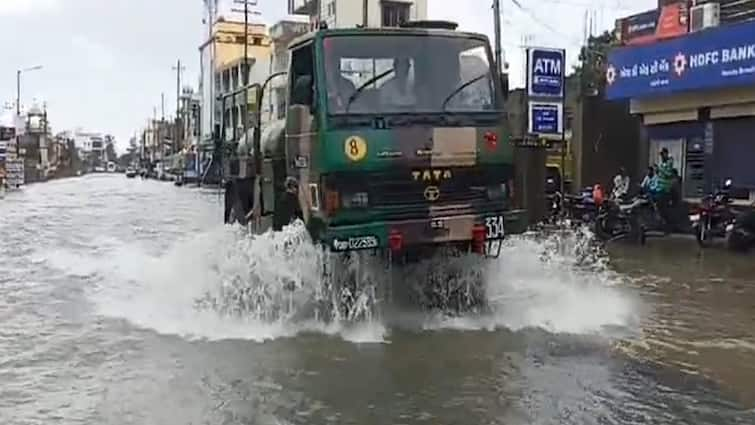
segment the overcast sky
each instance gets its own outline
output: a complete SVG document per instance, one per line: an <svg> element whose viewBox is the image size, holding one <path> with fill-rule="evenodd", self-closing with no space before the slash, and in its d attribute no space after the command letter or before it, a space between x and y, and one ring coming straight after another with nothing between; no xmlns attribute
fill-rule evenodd
<svg viewBox="0 0 755 425"><path fill-rule="evenodd" d="M122 150L131 136L144 125L156 106L160 115L161 91L166 94L166 115L175 112L175 63L179 58L185 63L184 82L197 86L199 63L198 47L205 37L202 28L203 7L201 0L0 0L0 103L15 103L16 69L42 65L44 69L24 74L22 82L22 103L29 104L35 99L46 101L54 131L82 127L86 130L112 133L117 139ZM522 85L522 54L520 46L526 36L529 44L566 48L570 62L575 60L584 32L586 11L591 10L595 18L597 32L611 28L616 18L652 8L657 2L653 0L502 0L505 56L511 67L514 85ZM430 18L452 20L460 23L461 29L484 32L492 36L491 0L429 0ZM285 16L286 0L259 0L266 21L273 22Z"/></svg>

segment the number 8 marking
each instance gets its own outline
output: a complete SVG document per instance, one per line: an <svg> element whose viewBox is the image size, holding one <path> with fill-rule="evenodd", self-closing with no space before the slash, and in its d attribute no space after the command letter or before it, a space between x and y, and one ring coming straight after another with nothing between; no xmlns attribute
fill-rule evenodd
<svg viewBox="0 0 755 425"><path fill-rule="evenodd" d="M344 152L347 158L353 162L357 162L362 160L366 158L368 149L366 141L362 138L358 136L352 136L345 140Z"/></svg>

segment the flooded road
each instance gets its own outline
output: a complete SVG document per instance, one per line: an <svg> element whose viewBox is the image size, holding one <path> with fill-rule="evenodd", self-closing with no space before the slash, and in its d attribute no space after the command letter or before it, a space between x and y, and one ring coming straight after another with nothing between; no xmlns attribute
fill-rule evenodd
<svg viewBox="0 0 755 425"><path fill-rule="evenodd" d="M276 235L253 240L217 224L223 212L218 193L114 176L91 176L27 187L0 202L0 424L515 424L755 424L755 264L752 257L740 257L713 250L702 254L688 240L651 241L649 248L613 247L608 256L585 256L573 239L513 240L485 272L488 295L495 307L489 315L442 319L415 310L357 325L322 323L313 317L273 321L228 317L196 308L196 300L231 283L270 290L290 280L306 283L311 277L311 258L276 253Z"/></svg>

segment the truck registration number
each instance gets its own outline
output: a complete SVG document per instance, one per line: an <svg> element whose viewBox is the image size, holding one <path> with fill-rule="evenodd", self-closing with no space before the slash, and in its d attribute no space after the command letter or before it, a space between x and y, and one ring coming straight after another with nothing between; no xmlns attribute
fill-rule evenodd
<svg viewBox="0 0 755 425"><path fill-rule="evenodd" d="M505 236L505 221L503 216L496 216L494 217L488 217L485 219L486 233L486 239L503 239Z"/></svg>

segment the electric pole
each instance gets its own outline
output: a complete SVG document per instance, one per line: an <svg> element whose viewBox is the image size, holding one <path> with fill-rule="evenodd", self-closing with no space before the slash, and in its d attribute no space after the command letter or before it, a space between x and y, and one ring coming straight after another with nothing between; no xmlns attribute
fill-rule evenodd
<svg viewBox="0 0 755 425"><path fill-rule="evenodd" d="M494 20L495 44L495 58L497 70L497 76L499 76L503 70L502 56L502 52L501 27L501 15L500 0L493 0Z"/></svg>
<svg viewBox="0 0 755 425"><path fill-rule="evenodd" d="M366 28L368 27L369 17L369 1L367 0L363 0L363 27Z"/></svg>
<svg viewBox="0 0 755 425"><path fill-rule="evenodd" d="M242 81L244 88L245 86L244 95L244 107L242 108L243 116L243 136L245 140L245 143L249 143L246 140L248 131L249 109L249 104L248 87L249 81L248 46L249 42L248 38L249 34L249 20L248 0L244 0L244 59Z"/></svg>
<svg viewBox="0 0 755 425"><path fill-rule="evenodd" d="M174 140L173 147L174 153L178 151L181 145L182 139L182 131L181 124L182 126L181 113L181 73L186 68L182 66L180 59L177 59L177 65L172 69L176 71L176 114L174 122Z"/></svg>

